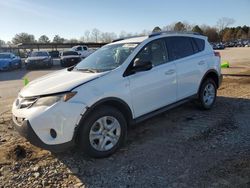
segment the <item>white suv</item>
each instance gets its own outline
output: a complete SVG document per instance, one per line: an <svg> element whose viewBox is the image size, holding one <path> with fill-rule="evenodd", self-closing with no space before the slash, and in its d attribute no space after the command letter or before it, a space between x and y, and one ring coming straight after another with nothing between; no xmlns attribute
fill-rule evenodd
<svg viewBox="0 0 250 188"><path fill-rule="evenodd" d="M120 147L125 140L128 126L139 122L178 105L188 100L196 98L204 109L210 109L215 102L217 89L220 85L222 79L220 67L220 59L219 54L215 53L205 36L192 33L166 33L162 32L140 37L135 37L119 40L104 46L89 56L74 67L58 71L40 78L31 82L21 90L13 105L12 111L16 129L34 145L53 151L59 151L76 145L87 154L94 157L104 157L111 154Z"/></svg>

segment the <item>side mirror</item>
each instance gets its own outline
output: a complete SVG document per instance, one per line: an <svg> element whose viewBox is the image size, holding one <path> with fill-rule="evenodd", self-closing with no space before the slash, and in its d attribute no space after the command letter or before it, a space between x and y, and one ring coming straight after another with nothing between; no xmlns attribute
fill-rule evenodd
<svg viewBox="0 0 250 188"><path fill-rule="evenodd" d="M150 61L145 61L141 60L138 58L136 58L133 63L133 69L131 69L135 72L137 72L146 71L152 69L153 65L152 67L152 62Z"/></svg>

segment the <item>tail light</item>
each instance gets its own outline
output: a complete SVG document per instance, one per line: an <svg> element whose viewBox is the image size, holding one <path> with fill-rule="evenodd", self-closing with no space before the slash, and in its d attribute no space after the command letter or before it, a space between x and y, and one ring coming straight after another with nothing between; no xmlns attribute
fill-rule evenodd
<svg viewBox="0 0 250 188"><path fill-rule="evenodd" d="M220 52L218 52L214 51L214 55L220 58L221 58Z"/></svg>

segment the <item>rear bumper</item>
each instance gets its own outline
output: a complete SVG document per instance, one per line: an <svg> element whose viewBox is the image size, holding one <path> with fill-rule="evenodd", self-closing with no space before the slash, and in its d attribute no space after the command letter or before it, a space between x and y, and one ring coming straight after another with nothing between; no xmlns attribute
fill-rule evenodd
<svg viewBox="0 0 250 188"><path fill-rule="evenodd" d="M20 126L19 122L18 124L15 117L13 115L13 120L15 127L15 128L19 133L20 135L24 137L33 145L53 152L58 152L65 151L70 148L72 148L75 144L74 140L72 140L69 142L68 142L61 144L50 145L46 144L40 139L32 128L28 120L24 120Z"/></svg>

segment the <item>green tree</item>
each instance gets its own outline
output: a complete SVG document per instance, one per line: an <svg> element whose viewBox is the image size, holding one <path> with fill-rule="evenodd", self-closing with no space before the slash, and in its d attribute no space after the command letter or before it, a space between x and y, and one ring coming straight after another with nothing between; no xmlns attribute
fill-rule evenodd
<svg viewBox="0 0 250 188"><path fill-rule="evenodd" d="M152 30L152 34L153 33L161 32L162 31L160 27L158 26L157 26Z"/></svg>
<svg viewBox="0 0 250 188"><path fill-rule="evenodd" d="M242 30L246 33L250 32L249 31L249 27L245 25L242 27Z"/></svg>
<svg viewBox="0 0 250 188"><path fill-rule="evenodd" d="M181 22L177 22L174 26L174 31L186 31L185 25Z"/></svg>
<svg viewBox="0 0 250 188"><path fill-rule="evenodd" d="M33 43L35 42L35 38L34 35L26 33L20 33L18 34L17 34L13 37L12 42L13 44L26 43Z"/></svg>
<svg viewBox="0 0 250 188"><path fill-rule="evenodd" d="M192 30L193 32L197 32L198 33L203 34L203 30L197 25L195 25Z"/></svg>
<svg viewBox="0 0 250 188"><path fill-rule="evenodd" d="M44 35L40 36L40 38L38 40L38 42L43 43L50 43L50 42L49 38L45 35Z"/></svg>
<svg viewBox="0 0 250 188"><path fill-rule="evenodd" d="M55 35L53 39L53 43L62 43L66 40L58 35Z"/></svg>

